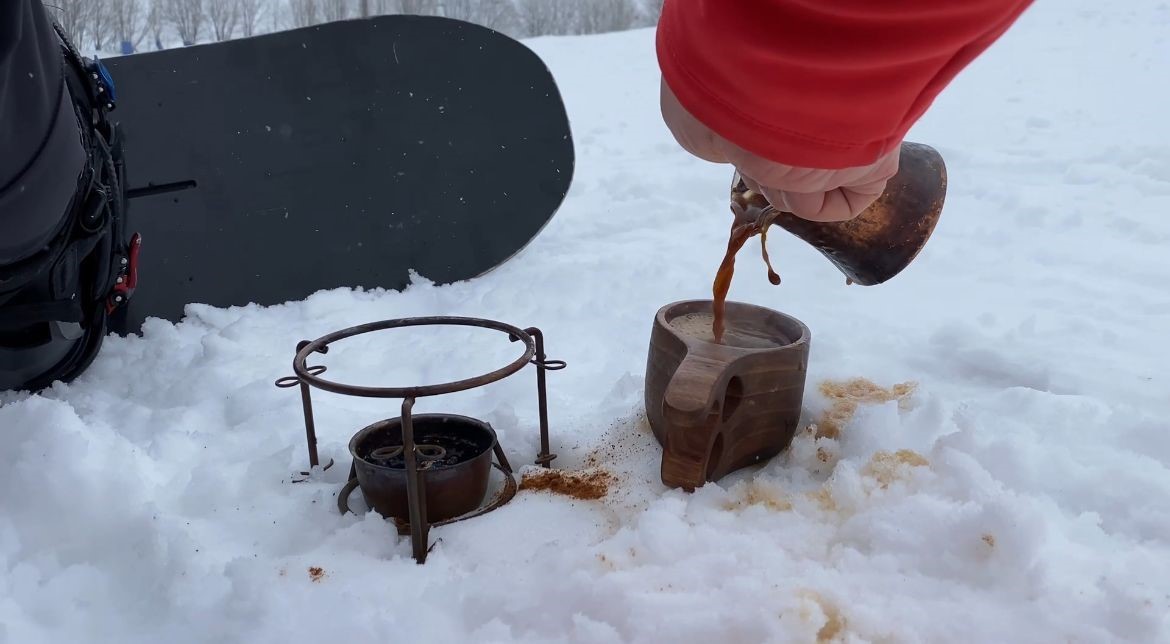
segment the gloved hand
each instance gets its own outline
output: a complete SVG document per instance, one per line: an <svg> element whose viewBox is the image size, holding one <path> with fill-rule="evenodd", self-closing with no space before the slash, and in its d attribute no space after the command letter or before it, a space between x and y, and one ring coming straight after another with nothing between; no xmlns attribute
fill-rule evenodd
<svg viewBox="0 0 1170 644"><path fill-rule="evenodd" d="M870 165L843 169L821 169L794 167L762 158L725 139L703 124L683 108L666 83L661 83L661 110L665 123L681 146L695 156L711 162L730 164L736 168L748 187L762 193L775 208L812 221L844 221L856 217L882 194L888 181L898 170L900 146L895 146L891 151Z"/></svg>

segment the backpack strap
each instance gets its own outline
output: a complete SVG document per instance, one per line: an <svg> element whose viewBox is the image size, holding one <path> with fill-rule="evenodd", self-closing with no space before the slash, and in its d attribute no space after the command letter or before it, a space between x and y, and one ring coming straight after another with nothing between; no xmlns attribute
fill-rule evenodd
<svg viewBox="0 0 1170 644"><path fill-rule="evenodd" d="M117 107L114 81L98 59L80 56L58 23L53 21L65 63L66 86L74 107L87 160L62 231L42 252L14 266L0 268L0 351L9 350L16 356L33 355L39 348L55 356L57 362L46 371L18 378L20 389L40 390L56 381L70 381L86 369L95 358L108 331L109 318L129 302L138 283L137 262L142 240L139 234L128 232L125 167L118 124L109 115ZM70 342L74 347L64 352L59 343Z"/></svg>

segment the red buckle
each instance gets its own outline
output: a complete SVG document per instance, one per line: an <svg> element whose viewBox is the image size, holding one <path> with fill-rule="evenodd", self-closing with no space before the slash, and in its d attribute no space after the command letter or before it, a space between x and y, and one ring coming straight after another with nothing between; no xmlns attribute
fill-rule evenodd
<svg viewBox="0 0 1170 644"><path fill-rule="evenodd" d="M141 243L141 236L138 232L131 237L125 269L118 278L107 301L107 313L112 313L115 309L124 304L133 294L137 286L138 278L138 260Z"/></svg>

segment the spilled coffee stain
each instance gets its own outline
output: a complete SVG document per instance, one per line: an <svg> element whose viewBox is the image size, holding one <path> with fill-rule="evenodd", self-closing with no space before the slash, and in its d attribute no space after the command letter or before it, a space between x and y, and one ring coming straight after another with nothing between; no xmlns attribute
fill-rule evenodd
<svg viewBox="0 0 1170 644"><path fill-rule="evenodd" d="M524 474L519 486L520 490L546 491L582 500L595 500L607 496L610 487L615 481L613 476L605 470L597 470L589 472L573 472L551 469L542 469Z"/></svg>
<svg viewBox="0 0 1170 644"><path fill-rule="evenodd" d="M616 571L617 567L615 563L604 554L597 554L598 559L600 563L606 570L611 571Z"/></svg>
<svg viewBox="0 0 1170 644"><path fill-rule="evenodd" d="M852 420L860 404L880 404L897 400L902 408L906 405L910 396L917 387L916 383L910 382L901 383L888 388L880 386L865 378L856 378L843 381L825 381L820 384L819 390L832 404L816 424L816 438L839 438L842 430Z"/></svg>
<svg viewBox="0 0 1170 644"><path fill-rule="evenodd" d="M620 514L605 513L606 520L615 531L622 524L618 517L627 513L639 513L646 510L658 498L663 487L658 463L661 459L662 450L644 413L640 412L618 418L602 428L582 462L565 462L560 469L579 472L592 472L598 470L608 473L607 491L599 502Z"/></svg>
<svg viewBox="0 0 1170 644"><path fill-rule="evenodd" d="M832 494L831 490L827 487L821 487L821 488L808 494L809 497L816 501L822 510L829 511L836 511L838 508L836 501Z"/></svg>
<svg viewBox="0 0 1170 644"><path fill-rule="evenodd" d="M728 510L734 510L757 505L778 512L789 511L793 509L793 505L779 486L766 484L756 480L751 480L744 486L741 498L727 501L723 507Z"/></svg>
<svg viewBox="0 0 1170 644"><path fill-rule="evenodd" d="M862 474L874 478L882 489L886 489L892 483L902 478L907 467L922 467L929 466L929 461L924 457L913 450L901 449L894 453L883 451L876 452L862 470Z"/></svg>
<svg viewBox="0 0 1170 644"><path fill-rule="evenodd" d="M309 576L312 582L318 583L322 581L326 576L325 570L320 567L314 566L308 568Z"/></svg>
<svg viewBox="0 0 1170 644"><path fill-rule="evenodd" d="M603 435L599 444L591 450L583 462L586 469L604 468L608 465L633 459L639 459L657 449L657 444L641 440L642 435L649 436L653 442L653 432L645 415L643 414L635 418L613 423Z"/></svg>
<svg viewBox="0 0 1170 644"><path fill-rule="evenodd" d="M825 618L825 623L817 632L817 644L823 644L837 640L841 638L846 628L846 621L838 606L815 591L806 590L799 593L818 605ZM805 611L804 616L810 618L809 614Z"/></svg>
<svg viewBox="0 0 1170 644"><path fill-rule="evenodd" d="M845 622L839 611L835 606L829 605L822 605L822 609L826 611L827 620L825 624L817 633L817 639L818 643L825 643L833 641L841 635L845 627Z"/></svg>

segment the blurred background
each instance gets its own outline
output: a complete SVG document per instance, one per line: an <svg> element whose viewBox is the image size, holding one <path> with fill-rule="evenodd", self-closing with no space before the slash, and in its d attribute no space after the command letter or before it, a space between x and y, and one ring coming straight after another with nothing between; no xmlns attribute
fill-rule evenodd
<svg viewBox="0 0 1170 644"><path fill-rule="evenodd" d="M394 13L444 16L483 25L515 38L612 32L655 25L663 0L50 0L46 3L81 52L110 56L227 40L347 19Z"/></svg>

